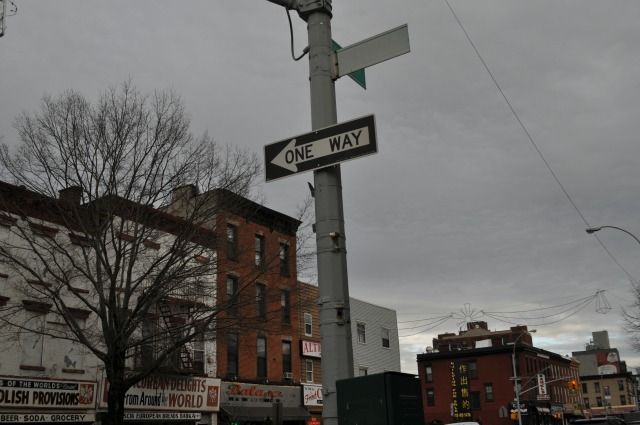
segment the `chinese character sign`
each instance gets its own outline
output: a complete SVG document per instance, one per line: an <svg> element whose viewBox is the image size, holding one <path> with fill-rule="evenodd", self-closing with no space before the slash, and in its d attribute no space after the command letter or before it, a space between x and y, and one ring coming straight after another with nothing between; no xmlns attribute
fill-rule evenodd
<svg viewBox="0 0 640 425"><path fill-rule="evenodd" d="M467 364L459 361L452 361L450 366L451 368L451 378L452 400L451 413L454 418L459 419L466 419L472 417L471 412L470 389L469 384L468 368Z"/></svg>

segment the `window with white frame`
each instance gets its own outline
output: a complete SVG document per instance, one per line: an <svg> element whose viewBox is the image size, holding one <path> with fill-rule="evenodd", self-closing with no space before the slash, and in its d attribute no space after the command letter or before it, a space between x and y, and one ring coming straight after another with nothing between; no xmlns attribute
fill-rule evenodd
<svg viewBox="0 0 640 425"><path fill-rule="evenodd" d="M382 347L386 348L390 348L390 330L387 328L382 327L384 328L381 328L381 333Z"/></svg>
<svg viewBox="0 0 640 425"><path fill-rule="evenodd" d="M366 327L365 323L361 322L357 322L357 339L358 343L365 344L366 344Z"/></svg>
<svg viewBox="0 0 640 425"><path fill-rule="evenodd" d="M304 313L304 330L305 336L312 336L312 315L309 313Z"/></svg>
<svg viewBox="0 0 640 425"><path fill-rule="evenodd" d="M306 367L305 368L305 374L306 382L313 382L313 360L307 359L305 362Z"/></svg>
<svg viewBox="0 0 640 425"><path fill-rule="evenodd" d="M358 376L367 376L368 374L368 368L366 367L360 366L358 372Z"/></svg>

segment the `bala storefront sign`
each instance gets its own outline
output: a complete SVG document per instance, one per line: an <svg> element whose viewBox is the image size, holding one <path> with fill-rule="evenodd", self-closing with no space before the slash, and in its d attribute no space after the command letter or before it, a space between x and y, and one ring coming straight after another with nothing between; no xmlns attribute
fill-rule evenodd
<svg viewBox="0 0 640 425"><path fill-rule="evenodd" d="M45 408L62 409L80 409L93 408L95 403L96 383L92 382L45 380L16 378L10 377L0 377L0 407L10 407L14 408L31 407L41 409Z"/></svg>
<svg viewBox="0 0 640 425"><path fill-rule="evenodd" d="M220 380L213 378L187 377L159 376L144 379L127 391L125 398L125 409L187 411L214 412L219 410ZM108 405L108 382L103 379L102 394L100 401L100 407L105 409Z"/></svg>

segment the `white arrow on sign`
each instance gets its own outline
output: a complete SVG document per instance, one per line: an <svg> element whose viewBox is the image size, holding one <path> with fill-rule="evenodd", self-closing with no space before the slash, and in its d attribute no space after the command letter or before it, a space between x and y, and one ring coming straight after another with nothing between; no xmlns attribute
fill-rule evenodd
<svg viewBox="0 0 640 425"><path fill-rule="evenodd" d="M297 164L316 159L368 145L370 142L368 126L366 126L334 135L298 146L296 146L296 139L292 139L281 152L280 151L270 163L293 172L298 172Z"/></svg>

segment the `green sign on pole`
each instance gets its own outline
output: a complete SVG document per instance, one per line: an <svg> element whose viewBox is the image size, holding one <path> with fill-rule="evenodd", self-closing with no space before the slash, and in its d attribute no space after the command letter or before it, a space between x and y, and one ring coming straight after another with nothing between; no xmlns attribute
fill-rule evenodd
<svg viewBox="0 0 640 425"><path fill-rule="evenodd" d="M360 69L348 74L350 78L364 89L366 90L366 86L365 71L364 69ZM332 49L334 52L342 48L338 43L331 39L332 45Z"/></svg>

